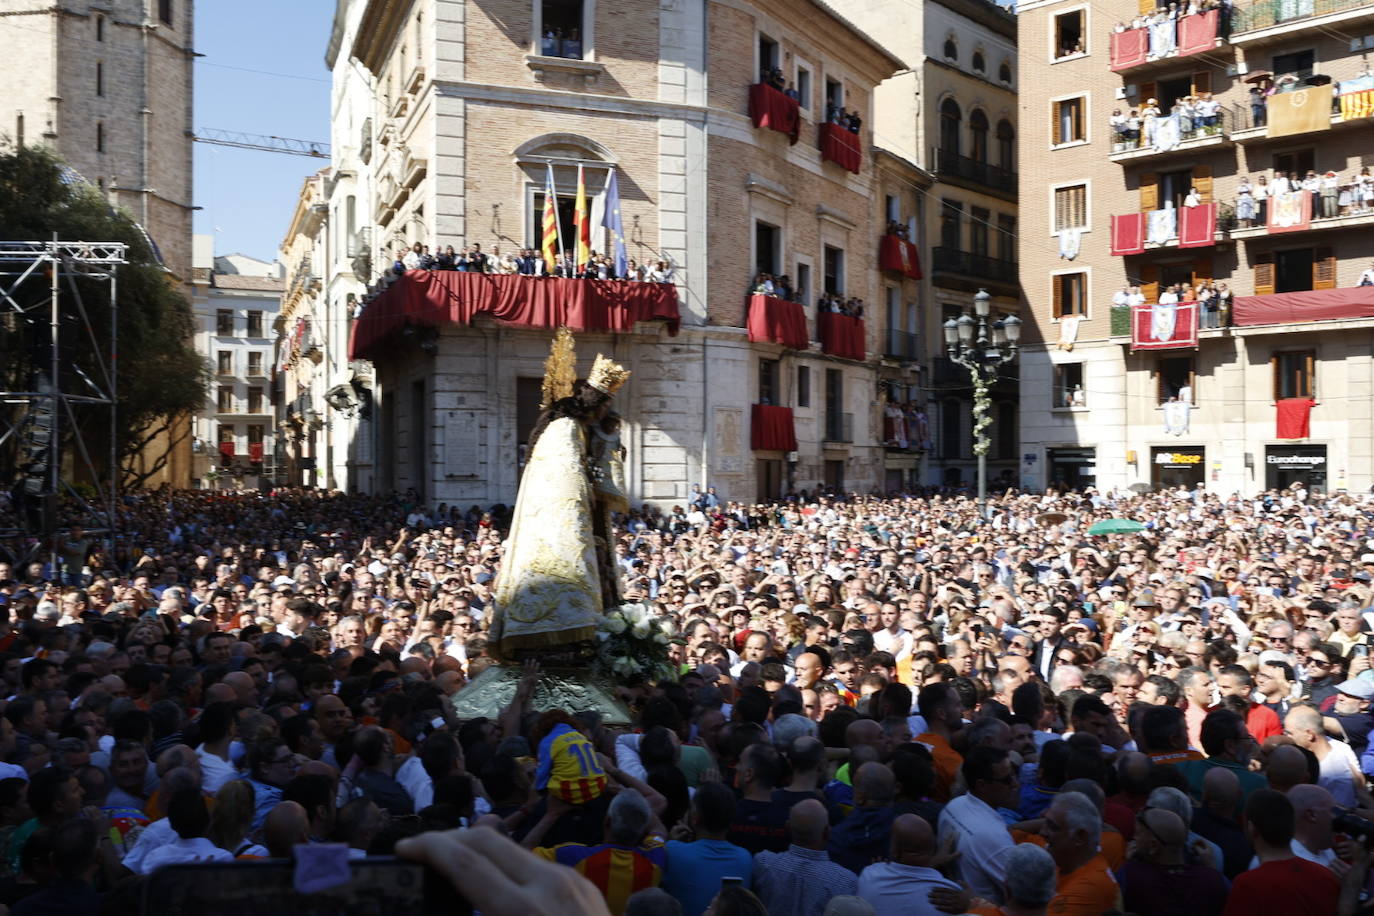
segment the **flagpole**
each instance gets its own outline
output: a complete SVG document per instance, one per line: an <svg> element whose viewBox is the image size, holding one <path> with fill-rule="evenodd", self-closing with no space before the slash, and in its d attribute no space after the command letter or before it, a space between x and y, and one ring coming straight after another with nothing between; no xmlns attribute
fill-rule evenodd
<svg viewBox="0 0 1374 916"><path fill-rule="evenodd" d="M546 164L547 174L547 186L546 195L551 203L553 210L557 249L555 253L555 260L561 259L563 252L563 245L561 231L561 219L559 214L555 179L551 161ZM547 266L551 275L555 272L556 264L552 264Z"/></svg>

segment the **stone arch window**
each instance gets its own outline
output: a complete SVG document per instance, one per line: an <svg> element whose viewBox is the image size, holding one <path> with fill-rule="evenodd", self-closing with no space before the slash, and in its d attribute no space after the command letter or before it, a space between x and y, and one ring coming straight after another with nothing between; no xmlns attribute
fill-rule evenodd
<svg viewBox="0 0 1374 916"><path fill-rule="evenodd" d="M1008 119L1000 119L996 128L996 143L998 152L997 163L1000 167L1009 171L1014 170L1015 131Z"/></svg>
<svg viewBox="0 0 1374 916"><path fill-rule="evenodd" d="M988 147L990 125L986 114L980 109L975 109L969 117L970 141L969 157L979 162L988 162L989 145Z"/></svg>
<svg viewBox="0 0 1374 916"><path fill-rule="evenodd" d="M943 48L943 54L946 60L958 62L958 46L954 39L951 37L945 40Z"/></svg>
<svg viewBox="0 0 1374 916"><path fill-rule="evenodd" d="M942 102L940 108L940 150L949 154L958 155L961 149L960 134L962 123L962 112L957 102L950 98Z"/></svg>
<svg viewBox="0 0 1374 916"><path fill-rule="evenodd" d="M1013 80L1013 71L1009 61L1004 60L1000 65L999 70L999 80L1004 83L1010 85Z"/></svg>
<svg viewBox="0 0 1374 916"><path fill-rule="evenodd" d="M524 214L520 223L519 246L538 248L542 241L542 222L550 168L553 173L561 248L571 248L578 166L582 165L587 197L591 200L601 193L611 170L618 168L618 157L602 144L581 134L551 133L529 139L513 151L513 160L524 176ZM593 227L591 249L605 251L604 228ZM619 184L622 201L626 198L627 182L622 174Z"/></svg>
<svg viewBox="0 0 1374 916"><path fill-rule="evenodd" d="M971 60L973 70L978 73L986 73L986 62L984 53L980 49L974 51Z"/></svg>

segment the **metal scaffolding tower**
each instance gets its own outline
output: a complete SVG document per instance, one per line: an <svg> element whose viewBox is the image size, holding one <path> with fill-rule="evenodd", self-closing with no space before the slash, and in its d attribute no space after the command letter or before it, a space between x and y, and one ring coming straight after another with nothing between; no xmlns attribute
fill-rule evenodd
<svg viewBox="0 0 1374 916"><path fill-rule="evenodd" d="M55 240L47 242L0 241L0 338L9 346L28 346L32 371L27 390L0 391L0 445L17 436L19 448L18 474L11 491L20 521L18 530L0 530L0 536L33 536L27 559L54 548L53 563L57 573L54 537L58 522L57 504L66 496L69 520L113 542L117 531L120 468L116 430L118 385L118 322L117 269L128 262L125 242L68 242ZM108 327L95 327L77 280L84 280L88 295L92 287L109 293ZM78 411L105 410L109 412L108 442L96 443L78 420ZM95 374L89 373L70 355L80 349L89 353ZM73 452L69 472L63 475L63 439ZM108 468L99 466L95 445L105 446ZM76 487L77 477L95 492L89 496Z"/></svg>

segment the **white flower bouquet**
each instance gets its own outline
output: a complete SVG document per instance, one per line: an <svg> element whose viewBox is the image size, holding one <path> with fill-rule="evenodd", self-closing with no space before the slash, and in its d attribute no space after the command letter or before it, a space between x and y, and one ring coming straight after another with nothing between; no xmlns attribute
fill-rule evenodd
<svg viewBox="0 0 1374 916"><path fill-rule="evenodd" d="M670 618L658 616L650 606L640 603L630 603L608 610L599 623L597 632L598 644L593 666L598 672L615 680L633 682L673 679L674 669L669 658L668 647L674 634L673 624Z"/></svg>

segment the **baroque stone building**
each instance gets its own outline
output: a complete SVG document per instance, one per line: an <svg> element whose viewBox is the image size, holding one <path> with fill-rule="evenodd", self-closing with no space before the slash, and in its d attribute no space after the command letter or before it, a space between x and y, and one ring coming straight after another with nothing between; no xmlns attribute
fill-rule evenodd
<svg viewBox="0 0 1374 916"><path fill-rule="evenodd" d="M192 246L192 113L194 3L185 0L0 0L0 80L5 88L0 110L0 135L16 146L45 145L143 227L175 283L191 298ZM185 487L191 480L191 438L186 429L175 431L173 452L160 479Z"/></svg>
<svg viewBox="0 0 1374 916"><path fill-rule="evenodd" d="M639 0L609 6L589 0L340 0L327 60L335 75L335 149L352 157L329 202L330 231L343 232L371 282L390 269L400 247L480 244L489 255L538 246L543 199L550 173L566 235L580 166L589 198L600 196L612 171L617 179L627 256L644 265L663 261L672 271L674 317L578 335L584 370L600 350L634 371L620 399L633 500L684 502L692 483L714 485L727 499L767 498L795 488L873 489L886 480L878 364L887 317L878 247L886 224L873 151L873 88L903 63L821 0L730 2ZM536 418L543 361L553 329L546 320L495 321L483 303L457 302L447 319L395 311L423 276L397 278L353 320L354 353L374 364L371 489L414 489L432 503L484 504L514 499L525 440ZM791 276L797 302L749 295L759 272ZM622 320L632 285L608 280L598 288L612 322ZM817 310L821 294L864 301L865 322ZM515 309L524 277L495 277L486 282ZM859 114L858 133L826 122L828 108ZM769 69L779 71L794 93L758 84ZM372 105L364 112L349 103L365 84ZM591 248L606 250L609 234L597 227Z"/></svg>

